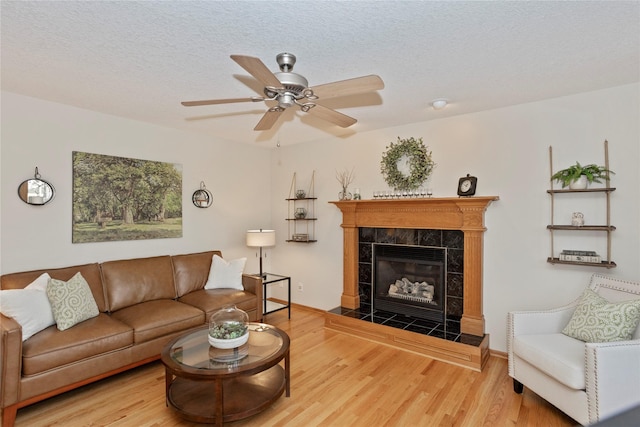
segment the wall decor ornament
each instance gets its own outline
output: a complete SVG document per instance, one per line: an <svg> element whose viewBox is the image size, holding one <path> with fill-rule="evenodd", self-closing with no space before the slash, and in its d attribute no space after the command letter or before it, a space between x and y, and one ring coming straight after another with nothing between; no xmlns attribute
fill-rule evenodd
<svg viewBox="0 0 640 427"><path fill-rule="evenodd" d="M42 179L37 167L35 167L35 171L34 178L23 181L18 188L18 194L20 199L24 202L30 205L34 205L38 206L46 204L52 200L55 194L55 190L52 184Z"/></svg>
<svg viewBox="0 0 640 427"><path fill-rule="evenodd" d="M200 188L193 193L192 197L192 201L195 206L199 208L207 208L211 206L213 201L213 196L211 192L206 188L204 181L200 182Z"/></svg>
<svg viewBox="0 0 640 427"><path fill-rule="evenodd" d="M182 165L170 163L73 151L72 156L73 176L72 243L79 243L166 238L182 238Z"/></svg>
<svg viewBox="0 0 640 427"><path fill-rule="evenodd" d="M422 138L411 138L401 139L399 136L397 142L393 143L386 147L387 151L383 154L381 162L381 171L387 184L395 190L414 190L418 188L426 181L436 165L432 158L432 152L424 144Z"/></svg>

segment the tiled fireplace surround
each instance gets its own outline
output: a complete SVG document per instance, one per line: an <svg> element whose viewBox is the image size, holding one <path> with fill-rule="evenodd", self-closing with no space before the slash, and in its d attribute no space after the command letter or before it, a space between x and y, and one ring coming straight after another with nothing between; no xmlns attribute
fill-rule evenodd
<svg viewBox="0 0 640 427"><path fill-rule="evenodd" d="M482 311L482 256L484 225L484 213L488 205L499 197L485 197L346 201L332 202L343 212L344 254L344 284L340 307L327 313L325 327L420 353L445 361L480 370L488 357L488 336L484 332L484 317ZM368 315L371 311L371 256L373 243L384 243L448 248L446 290L447 296L446 323L436 326L429 322L376 312L374 318ZM425 328L433 327L432 331L425 334Z"/></svg>
<svg viewBox="0 0 640 427"><path fill-rule="evenodd" d="M446 300L445 313L449 328L439 328L434 325L435 330L433 334L448 332L453 335L457 335L461 332L459 325L463 310L463 233L458 230L436 230L428 229L378 228L360 227L359 232L358 273L358 291L360 299L360 312L365 313L371 309L372 297L372 255L374 243L430 247L447 248L447 267L445 288ZM426 321L421 323L428 326L435 323Z"/></svg>

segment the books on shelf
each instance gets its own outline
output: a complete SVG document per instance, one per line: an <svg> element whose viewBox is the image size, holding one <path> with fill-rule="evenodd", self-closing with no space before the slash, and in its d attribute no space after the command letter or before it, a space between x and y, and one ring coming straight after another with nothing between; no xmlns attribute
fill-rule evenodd
<svg viewBox="0 0 640 427"><path fill-rule="evenodd" d="M601 257L594 251L567 250L563 250L558 258L562 261L582 262L597 263L601 263Z"/></svg>

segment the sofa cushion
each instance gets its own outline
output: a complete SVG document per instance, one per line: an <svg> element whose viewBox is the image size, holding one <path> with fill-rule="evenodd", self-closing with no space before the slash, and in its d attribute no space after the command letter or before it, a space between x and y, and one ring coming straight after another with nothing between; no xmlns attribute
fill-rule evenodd
<svg viewBox="0 0 640 427"><path fill-rule="evenodd" d="M112 313L112 317L132 327L134 331L134 343L137 344L155 339L172 333L186 330L190 328L203 325L205 321L205 316L203 311L189 305L173 300L155 300L134 305Z"/></svg>
<svg viewBox="0 0 640 427"><path fill-rule="evenodd" d="M249 292L232 289L216 289L206 290L202 290L193 292L183 296L178 301L196 307L206 313L206 321L208 322L212 314L221 309L227 305L234 305L238 308L248 312L255 311L257 306L256 295Z"/></svg>
<svg viewBox="0 0 640 427"><path fill-rule="evenodd" d="M98 315L99 311L88 284L79 272L68 281L64 281L56 279L50 279L46 291L57 326L60 331L68 329L75 325Z"/></svg>
<svg viewBox="0 0 640 427"><path fill-rule="evenodd" d="M513 343L513 353L570 388L578 390L585 390L585 343L560 333L554 334L536 334L516 336Z"/></svg>
<svg viewBox="0 0 640 427"><path fill-rule="evenodd" d="M55 321L49 300L46 293L46 289L50 276L46 273L44 273L23 289L10 289L0 291L0 312L6 316L12 318L21 325L22 341L26 340L36 333L50 326L55 324Z"/></svg>
<svg viewBox="0 0 640 427"><path fill-rule="evenodd" d="M640 299L636 299L618 302L610 302L589 288L583 294L569 322L562 332L567 335L585 342L596 343L629 340L631 339L640 321Z"/></svg>
<svg viewBox="0 0 640 427"><path fill-rule="evenodd" d="M5 274L1 276L1 282L0 284L2 289L23 289L37 278L44 273L48 273L51 278L67 281L79 272L88 283L99 310L103 312L107 311L102 280L101 278L100 267L98 263L87 264L54 269L43 269L31 271Z"/></svg>
<svg viewBox="0 0 640 427"><path fill-rule="evenodd" d="M244 290L242 283L242 276L246 262L246 258L241 258L229 261L223 259L217 255L213 255L211 267L207 281L204 287L206 289L220 289L227 288L240 290Z"/></svg>
<svg viewBox="0 0 640 427"><path fill-rule="evenodd" d="M79 324L72 328L64 331L59 331L56 327L52 326L33 336L23 344L23 358L22 369L23 375L32 375L109 352L129 347L133 344L133 332L130 327L112 318L102 312L97 316Z"/></svg>
<svg viewBox="0 0 640 427"><path fill-rule="evenodd" d="M173 299L177 297L173 279L173 270L170 256L155 257L131 259L105 262L101 265L103 281L109 309L112 312L147 301L166 299Z"/></svg>
<svg viewBox="0 0 640 427"><path fill-rule="evenodd" d="M191 292L203 289L209 274L212 262L212 258L214 254L222 256L221 251L210 251L192 254L176 255L171 257L174 271L175 285L178 298Z"/></svg>

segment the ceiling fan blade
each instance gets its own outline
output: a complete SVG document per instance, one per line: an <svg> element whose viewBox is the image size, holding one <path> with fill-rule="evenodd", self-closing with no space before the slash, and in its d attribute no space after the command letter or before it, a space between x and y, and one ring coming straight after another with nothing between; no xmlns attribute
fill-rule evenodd
<svg viewBox="0 0 640 427"><path fill-rule="evenodd" d="M341 127L345 128L350 126L356 123L358 121L356 119L329 108L317 104L308 110L308 113L312 114L320 118L333 123Z"/></svg>
<svg viewBox="0 0 640 427"><path fill-rule="evenodd" d="M182 105L187 107L194 106L213 105L218 104L222 104L244 102L257 102L266 100L262 97L251 97L249 98L237 98L225 99L211 100L189 101L181 102Z"/></svg>
<svg viewBox="0 0 640 427"><path fill-rule="evenodd" d="M376 90L380 90L384 88L384 83L380 77L376 75L369 75L356 78L349 79L320 85L310 88L318 98L323 99L340 96L344 96L362 93Z"/></svg>
<svg viewBox="0 0 640 427"><path fill-rule="evenodd" d="M266 86L270 86L276 88L281 88L282 84L277 78L266 66L259 58L240 55L231 55L230 57L250 74Z"/></svg>
<svg viewBox="0 0 640 427"><path fill-rule="evenodd" d="M268 110L263 116L254 129L256 131L262 131L271 129L276 122L280 116L285 110L281 108L275 107Z"/></svg>

